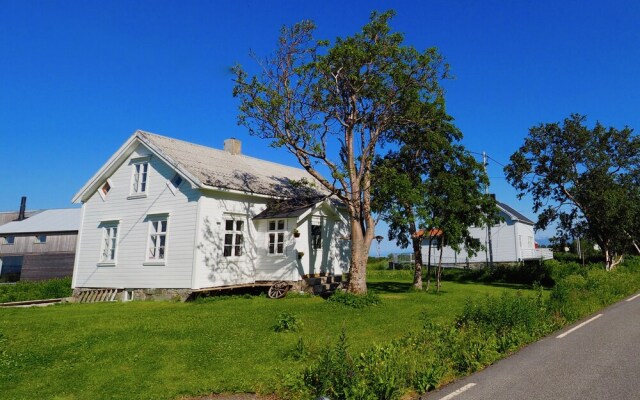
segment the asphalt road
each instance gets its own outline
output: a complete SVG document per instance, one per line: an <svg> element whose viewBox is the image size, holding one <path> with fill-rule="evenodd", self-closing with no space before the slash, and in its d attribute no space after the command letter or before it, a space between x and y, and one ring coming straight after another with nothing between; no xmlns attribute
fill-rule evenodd
<svg viewBox="0 0 640 400"><path fill-rule="evenodd" d="M640 399L640 295L632 296L562 330L479 372L420 398L427 400L442 400L489 399L493 400L532 399Z"/></svg>

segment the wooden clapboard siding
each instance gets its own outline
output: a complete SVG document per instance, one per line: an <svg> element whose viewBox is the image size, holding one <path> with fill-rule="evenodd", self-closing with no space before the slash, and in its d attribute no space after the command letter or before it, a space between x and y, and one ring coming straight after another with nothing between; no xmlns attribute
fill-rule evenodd
<svg viewBox="0 0 640 400"><path fill-rule="evenodd" d="M259 232L252 218L266 208L266 199L258 197L245 195L213 191L204 193L200 200L200 220L197 234L195 267L193 279L193 288L202 288L255 282L256 278L256 271L258 263L258 246L262 247L262 242L266 239L263 233ZM228 217L244 220L244 237L243 254L239 257L223 257L223 244L225 232L225 221Z"/></svg>
<svg viewBox="0 0 640 400"><path fill-rule="evenodd" d="M17 255L35 253L64 252L71 252L75 251L77 236L77 232L46 232L46 243L36 243L36 237L38 234L31 233L27 234L14 234L15 239L14 244L0 244L0 255Z"/></svg>
<svg viewBox="0 0 640 400"><path fill-rule="evenodd" d="M156 157L143 145L139 144L131 156L119 166L110 177L111 189L104 201L97 191L83 204L82 238L78 250L73 287L175 288L190 288L193 265L194 241L198 200L200 193L184 181L174 195L167 184L175 174L174 169ZM148 215L168 213L167 252L165 265L145 265L148 242L149 222L145 220ZM118 240L116 261L115 266L98 266L103 238L103 231L100 224L105 221L118 221ZM150 156L149 163L147 196L143 198L130 198L132 170L131 159Z"/></svg>
<svg viewBox="0 0 640 400"><path fill-rule="evenodd" d="M23 281L35 281L56 278L70 277L73 273L73 269L75 253L71 252L65 252L63 253L35 254L28 254L24 256L20 280Z"/></svg>

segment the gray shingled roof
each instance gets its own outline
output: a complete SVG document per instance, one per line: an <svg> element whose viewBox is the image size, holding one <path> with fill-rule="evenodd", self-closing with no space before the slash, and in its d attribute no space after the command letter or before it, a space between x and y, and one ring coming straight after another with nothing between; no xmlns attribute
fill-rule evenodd
<svg viewBox="0 0 640 400"><path fill-rule="evenodd" d="M498 202L497 201L498 206L504 210L506 212L511 215L516 219L522 222L534 225L535 223L525 216L516 210L504 203Z"/></svg>
<svg viewBox="0 0 640 400"><path fill-rule="evenodd" d="M190 173L204 185L225 189L238 190L251 193L284 196L298 196L300 188L295 185L291 185L291 181L299 181L304 178L309 182L315 181L305 170L242 155L234 155L228 152L167 137L142 131L136 132L143 142L147 142L168 159L176 163ZM317 182L315 187L320 188Z"/></svg>
<svg viewBox="0 0 640 400"><path fill-rule="evenodd" d="M0 226L0 234L34 233L57 232L78 231L81 223L81 214L82 210L79 208L71 209L54 209L44 210L22 221L14 221Z"/></svg>

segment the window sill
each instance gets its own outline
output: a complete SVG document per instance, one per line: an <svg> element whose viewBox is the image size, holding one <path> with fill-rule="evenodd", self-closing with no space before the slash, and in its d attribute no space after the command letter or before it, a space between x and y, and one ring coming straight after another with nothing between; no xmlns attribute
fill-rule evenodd
<svg viewBox="0 0 640 400"><path fill-rule="evenodd" d="M147 194L145 193L141 194L136 194L128 196L127 199L128 200L144 198L148 197L147 196Z"/></svg>
<svg viewBox="0 0 640 400"><path fill-rule="evenodd" d="M145 261L144 263L143 261L143 266L163 266L166 264L165 261Z"/></svg>
<svg viewBox="0 0 640 400"><path fill-rule="evenodd" d="M96 265L99 267L115 267L116 265L116 263L114 262L100 262Z"/></svg>

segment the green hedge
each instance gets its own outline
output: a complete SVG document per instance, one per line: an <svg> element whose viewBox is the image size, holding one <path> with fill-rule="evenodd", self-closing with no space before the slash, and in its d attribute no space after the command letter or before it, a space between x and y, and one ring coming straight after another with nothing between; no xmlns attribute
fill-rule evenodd
<svg viewBox="0 0 640 400"><path fill-rule="evenodd" d="M399 399L409 392L424 393L452 380L483 368L526 345L547 335L570 322L594 312L635 292L640 289L640 258L631 258L613 272L606 272L599 266L583 267L574 263L551 263L548 268L556 283L549 296L545 296L540 286L535 294L510 293L468 302L452 324L442 325L426 323L421 331L409 333L401 339L386 344L374 346L356 355L349 351L349 341L345 331L337 343L308 366L302 374L289 376L282 385L280 394L286 398L314 398L318 396L327 396L332 399Z"/></svg>
<svg viewBox="0 0 640 400"><path fill-rule="evenodd" d="M66 278L55 279L33 282L18 282L14 284L4 284L0 285L0 303L8 302L23 301L68 297L72 295L71 282L71 277Z"/></svg>

